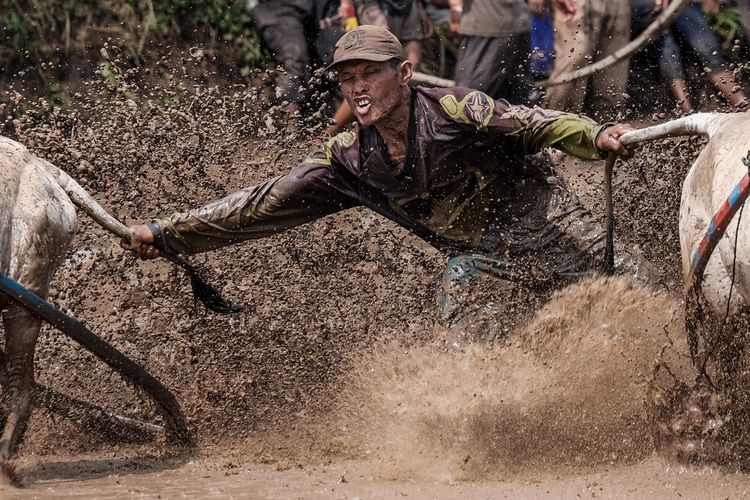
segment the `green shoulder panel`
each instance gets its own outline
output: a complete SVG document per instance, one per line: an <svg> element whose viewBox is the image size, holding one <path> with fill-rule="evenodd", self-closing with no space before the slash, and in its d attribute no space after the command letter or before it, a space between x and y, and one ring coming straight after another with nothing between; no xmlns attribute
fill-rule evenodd
<svg viewBox="0 0 750 500"><path fill-rule="evenodd" d="M449 117L455 121L462 123L474 125L476 129L481 131L486 130L494 113L495 108L495 104L494 100L482 92L478 91L472 91L467 94L459 101L454 95L450 94L443 96L439 101L442 108Z"/></svg>
<svg viewBox="0 0 750 500"><path fill-rule="evenodd" d="M323 149L312 154L305 159L305 163L311 163L330 166L333 158L333 148L337 144L344 148L349 148L357 141L357 135L352 131L344 131L329 139L324 146Z"/></svg>

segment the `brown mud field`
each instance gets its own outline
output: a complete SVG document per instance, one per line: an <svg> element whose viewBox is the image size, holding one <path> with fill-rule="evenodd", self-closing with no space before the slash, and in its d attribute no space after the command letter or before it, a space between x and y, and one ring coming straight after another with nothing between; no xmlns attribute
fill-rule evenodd
<svg viewBox="0 0 750 500"><path fill-rule="evenodd" d="M160 436L99 425L84 409L64 414L37 406L16 464L27 489L3 489L2 498L96 497L419 498L474 498L647 497L736 498L748 495L748 440L743 412L718 403L691 404L678 389L694 379L683 328L677 220L680 184L701 142L684 139L643 147L638 157L619 166L616 177L617 240L640 248L661 276L661 287L646 287L627 278L590 278L559 291L533 314L510 311L515 328L495 334L493 341L452 348L437 332L435 324L440 276L448 258L388 221L363 210L350 210L269 238L193 257L228 298L247 307L241 315L213 315L194 303L186 276L165 261L139 262L122 252L114 238L79 213L79 230L49 299L140 363L173 390L199 443L196 451L174 449ZM172 67L175 78L155 84L137 70L121 72L115 89L89 82L74 98L72 113L40 113L47 103L26 101L21 95L4 111L6 131L35 152L69 172L118 218L128 222L147 220L201 204L285 171L323 138L320 116L326 112L326 95L298 132L289 132L284 107L268 107L264 91L245 85L213 87L200 77L201 57L197 51ZM96 359L47 326L37 346L36 379L60 393L95 404L129 418L160 423L151 401ZM602 215L601 164L565 161L560 170L595 213Z"/></svg>

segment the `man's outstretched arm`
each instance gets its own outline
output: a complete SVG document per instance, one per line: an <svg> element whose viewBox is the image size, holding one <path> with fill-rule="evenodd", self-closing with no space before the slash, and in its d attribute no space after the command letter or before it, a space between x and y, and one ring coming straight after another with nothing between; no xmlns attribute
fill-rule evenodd
<svg viewBox="0 0 750 500"><path fill-rule="evenodd" d="M337 189L336 184L343 184L338 188L344 188L343 181L335 176L330 165L304 162L288 174L239 191L202 207L149 223L130 227L134 234L131 242L121 242L121 246L136 253L140 258L147 259L158 257L161 251L190 254L203 252L246 240L266 237L355 205L353 199L342 194L345 189Z"/></svg>
<svg viewBox="0 0 750 500"><path fill-rule="evenodd" d="M439 99L440 105L447 118L467 128L472 128L479 132L502 137L527 154L534 154L548 147L554 147L579 158L591 160L602 159L610 150L627 156L630 152L617 140L625 131L630 130L629 125L613 124L600 125L586 116L541 108L512 105L502 99L495 100L480 91L461 88L445 89Z"/></svg>
<svg viewBox="0 0 750 500"><path fill-rule="evenodd" d="M529 108L522 106L508 105L506 109L497 114L497 122L503 127L511 127L509 133L518 137L527 153L532 154L551 146L579 158L590 160L602 159L610 151L629 157L632 152L619 142L619 137L633 128L625 124L599 124L586 116L535 107Z"/></svg>

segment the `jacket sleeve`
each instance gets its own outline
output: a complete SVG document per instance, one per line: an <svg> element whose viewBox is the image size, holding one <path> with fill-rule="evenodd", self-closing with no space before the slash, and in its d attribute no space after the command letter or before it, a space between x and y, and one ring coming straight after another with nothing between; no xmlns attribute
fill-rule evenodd
<svg viewBox="0 0 750 500"><path fill-rule="evenodd" d="M356 205L354 198L346 194L351 189L344 178L335 172L336 166L330 155L328 144L324 150L309 157L287 174L239 191L199 208L182 213L176 213L169 217L149 224L155 237L157 247L171 252L190 254L203 252L246 240L266 237Z"/></svg>
<svg viewBox="0 0 750 500"><path fill-rule="evenodd" d="M601 152L596 148L595 142L599 132L610 124L600 125L585 116L535 107L531 108L518 105L511 105L503 99L494 100L482 92L468 89L456 88L454 93L449 93L441 97L439 101L443 109L453 120L492 135L500 135L515 143L527 154L534 154L548 147L553 147L582 159L593 160L602 158Z"/></svg>
<svg viewBox="0 0 750 500"><path fill-rule="evenodd" d="M611 124L600 125L589 118L581 115L550 110L537 107L532 108L502 103L508 106L497 115L498 128L502 129L506 121L510 122L512 129L508 134L517 137L527 154L534 154L548 147L557 148L580 159L591 160L602 159L602 155L596 146L596 139L599 133Z"/></svg>

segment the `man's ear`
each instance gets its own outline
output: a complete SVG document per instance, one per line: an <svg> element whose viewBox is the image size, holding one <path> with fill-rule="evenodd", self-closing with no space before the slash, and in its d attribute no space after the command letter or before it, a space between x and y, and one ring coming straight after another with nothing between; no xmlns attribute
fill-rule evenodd
<svg viewBox="0 0 750 500"><path fill-rule="evenodd" d="M413 73L413 68L412 64L409 60L405 60L398 66L399 74L399 78L401 85L408 85L412 77Z"/></svg>

